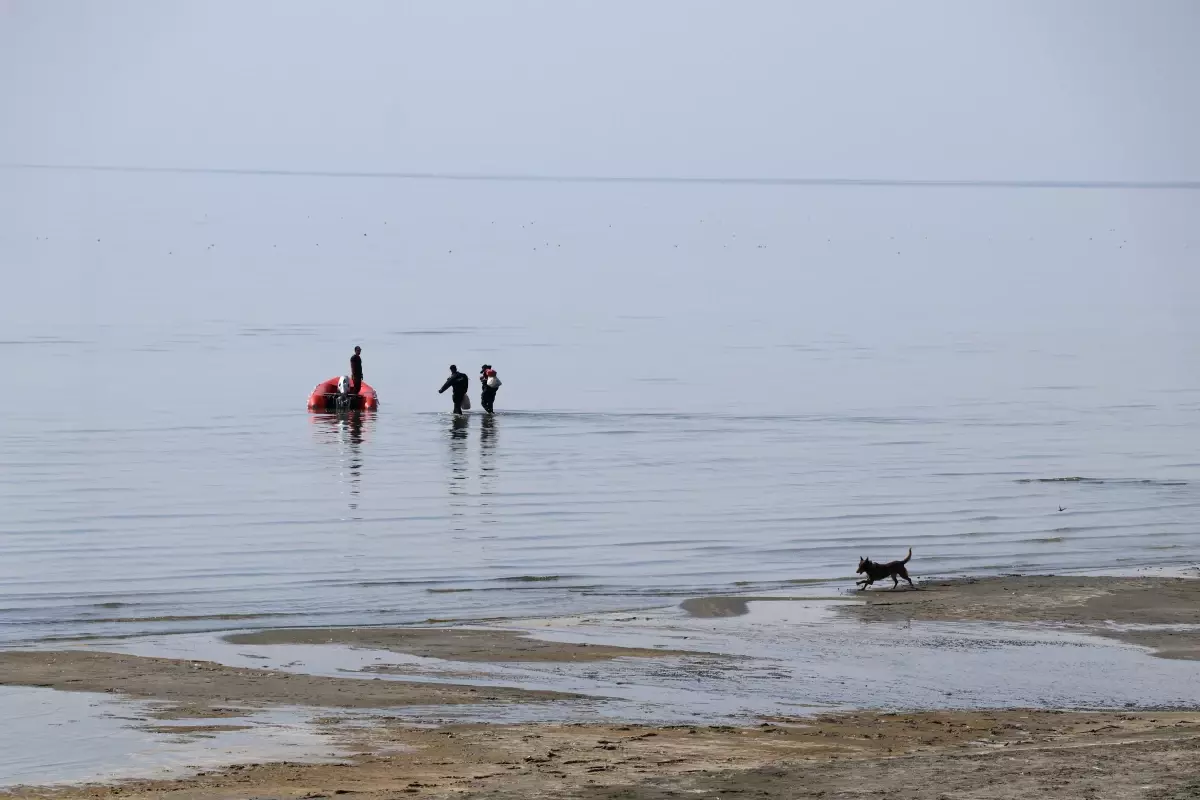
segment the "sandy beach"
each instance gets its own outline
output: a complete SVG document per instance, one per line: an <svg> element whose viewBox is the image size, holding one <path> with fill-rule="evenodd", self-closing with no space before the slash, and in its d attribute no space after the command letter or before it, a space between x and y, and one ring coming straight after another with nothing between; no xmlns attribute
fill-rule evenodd
<svg viewBox="0 0 1200 800"><path fill-rule="evenodd" d="M536 676L526 685L479 685L478 678L520 675L488 672L496 668L566 669L617 668L656 671L676 662L750 669L743 654L544 639L520 630L465 628L381 628L276 629L227 635L225 642L245 648L333 648L418 659L415 664L373 664L356 675L306 674L302 671L110 652L101 646L82 650L0 652L0 684L96 693L153 703L140 720L144 729L178 737L217 735L257 709L296 706L322 710L313 726L344 755L331 763L247 763L171 777L68 786L11 788L8 796L74 798L317 798L343 794L374 798L408 797L615 798L647 799L691 794L764 797L858 797L891 790L915 797L1187 797L1200 786L1194 765L1200 752L1200 708L907 708L761 716L735 724L656 724L576 714L572 721L486 722L444 718L415 723L405 708L574 708L598 700L612 685L597 677L594 692L557 692ZM1178 578L1004 577L927 582L917 591L876 590L849 595L835 604L836 618L853 624L868 642L912 624L995 626L1093 637L1122 657L1196 659L1196 631L1183 626L1200 625L1200 581ZM693 599L680 608L738 631L742 609L795 602L787 597ZM437 680L412 681L412 674L439 675ZM187 720L186 726L166 725L155 720Z"/></svg>
<svg viewBox="0 0 1200 800"><path fill-rule="evenodd" d="M1200 754L1200 713L1098 714L1011 711L999 712L860 715L800 720L779 720L751 729L581 725L575 726L450 726L434 729L380 727L356 743L364 752L337 764L308 765L285 763L240 766L173 781L138 781L115 786L17 790L8 796L60 798L319 798L341 796L377 799L403 797L580 798L642 800L693 795L720 797L860 797L895 791L917 798L973 797L986 798L1057 797L1067 798L1186 797L1197 788L1195 763Z"/></svg>

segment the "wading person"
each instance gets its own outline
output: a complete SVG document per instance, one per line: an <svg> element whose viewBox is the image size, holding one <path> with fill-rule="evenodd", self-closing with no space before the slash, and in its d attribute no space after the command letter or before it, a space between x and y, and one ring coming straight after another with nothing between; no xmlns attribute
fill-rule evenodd
<svg viewBox="0 0 1200 800"><path fill-rule="evenodd" d="M460 373L455 365L450 365L450 375L439 390L439 394L444 393L447 389L451 389L455 415L462 415L463 402L467 395L469 384L469 380L466 374Z"/></svg>
<svg viewBox="0 0 1200 800"><path fill-rule="evenodd" d="M496 395L501 385L501 382L495 370L489 365L484 365L484 370L481 376L481 380L483 387L481 394L481 406L490 414L494 413L494 404Z"/></svg>

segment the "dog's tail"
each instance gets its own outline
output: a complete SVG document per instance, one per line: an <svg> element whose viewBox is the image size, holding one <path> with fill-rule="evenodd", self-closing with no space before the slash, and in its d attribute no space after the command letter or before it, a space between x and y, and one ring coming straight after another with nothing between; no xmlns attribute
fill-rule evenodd
<svg viewBox="0 0 1200 800"><path fill-rule="evenodd" d="M908 551L907 556L899 563L905 564L911 559L912 555L912 551L911 546Z"/></svg>

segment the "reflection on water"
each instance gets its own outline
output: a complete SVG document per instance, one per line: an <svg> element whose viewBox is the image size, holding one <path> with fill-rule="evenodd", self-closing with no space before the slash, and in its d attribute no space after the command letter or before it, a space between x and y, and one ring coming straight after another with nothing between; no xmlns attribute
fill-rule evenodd
<svg viewBox="0 0 1200 800"><path fill-rule="evenodd" d="M361 483L363 463L362 446L365 439L365 434L374 424L374 412L369 411L351 410L331 413L315 413L310 416L322 440L339 447L339 458L341 469L339 476L347 488L349 499L348 506L351 511L358 511L358 499L361 492Z"/></svg>
<svg viewBox="0 0 1200 800"><path fill-rule="evenodd" d="M0 727L0 787L7 788L22 784L60 784L118 778L163 778L240 762L280 760L327 761L341 756L339 747L307 723L314 715L310 709L273 709L221 720L223 729L211 729L191 734L192 721L168 722L147 719L152 705L141 702L118 702L108 695L5 686L0 688L0 700L6 712L6 722L19 722Z"/></svg>
<svg viewBox="0 0 1200 800"><path fill-rule="evenodd" d="M489 470L494 469L490 457L493 453L493 449L495 445L496 427L496 415L486 415L481 418L481 454L485 457L483 463L483 470Z"/></svg>
<svg viewBox="0 0 1200 800"><path fill-rule="evenodd" d="M479 489L481 514L481 521L485 523L492 523L496 521L490 499L496 490L496 474L497 470L496 451L496 442L497 428L495 415L488 415L481 417L480 441Z"/></svg>
<svg viewBox="0 0 1200 800"><path fill-rule="evenodd" d="M466 542L493 539L494 535L483 534L474 526L499 522L492 498L497 492L497 424L494 415L465 414L451 416L448 428L443 430L448 449L447 470L446 475L449 500L449 515L454 524L451 528L454 540ZM477 418L479 427L477 452L470 444L472 423ZM477 455L477 464L472 464L472 458ZM476 547L478 553L484 552Z"/></svg>
<svg viewBox="0 0 1200 800"><path fill-rule="evenodd" d="M447 437L449 448L448 492L450 496L450 515L454 523L453 529L457 534L466 531L466 517L468 509L468 462L467 443L470 417L466 415L452 415Z"/></svg>

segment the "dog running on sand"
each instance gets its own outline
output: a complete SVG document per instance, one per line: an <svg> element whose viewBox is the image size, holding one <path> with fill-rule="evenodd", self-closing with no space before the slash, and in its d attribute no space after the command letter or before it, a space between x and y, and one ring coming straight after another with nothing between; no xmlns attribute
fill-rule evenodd
<svg viewBox="0 0 1200 800"><path fill-rule="evenodd" d="M910 587L916 589L907 572L905 565L912 557L912 551L910 547L907 555L904 559L881 564L873 562L869 559L861 558L855 574L866 574L866 579L855 582L862 590L877 581L890 576L894 582L893 589L897 588L900 577L907 581Z"/></svg>

